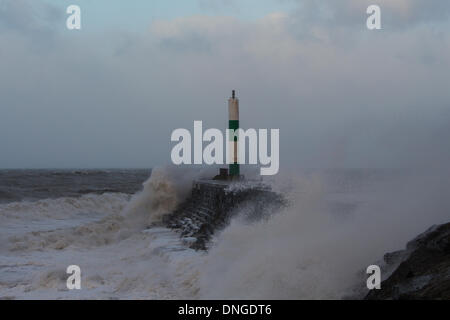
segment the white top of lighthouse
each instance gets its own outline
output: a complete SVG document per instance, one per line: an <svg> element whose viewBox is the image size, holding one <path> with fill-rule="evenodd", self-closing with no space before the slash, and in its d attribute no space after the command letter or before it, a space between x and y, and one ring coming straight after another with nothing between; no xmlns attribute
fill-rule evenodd
<svg viewBox="0 0 450 320"><path fill-rule="evenodd" d="M236 97L235 90L232 90L232 96L229 100L228 102L229 108L229 120L239 120L239 101Z"/></svg>

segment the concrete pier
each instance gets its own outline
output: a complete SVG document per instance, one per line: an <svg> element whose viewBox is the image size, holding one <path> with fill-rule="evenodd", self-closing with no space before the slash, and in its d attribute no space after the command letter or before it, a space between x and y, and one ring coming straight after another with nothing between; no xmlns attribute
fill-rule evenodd
<svg viewBox="0 0 450 320"><path fill-rule="evenodd" d="M198 250L206 250L211 237L219 230L225 227L233 217L240 215L242 218L250 221L263 219L269 216L277 209L285 203L281 196L271 190L268 186L258 182L247 181L243 183L227 181L207 180L199 180L193 182L193 187L191 196L172 213L164 217L163 221L166 226L179 231L182 238L185 238L191 248Z"/></svg>

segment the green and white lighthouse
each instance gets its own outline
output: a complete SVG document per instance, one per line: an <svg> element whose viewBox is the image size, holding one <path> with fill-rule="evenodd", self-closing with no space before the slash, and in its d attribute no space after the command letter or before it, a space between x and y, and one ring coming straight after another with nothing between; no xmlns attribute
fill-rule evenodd
<svg viewBox="0 0 450 320"><path fill-rule="evenodd" d="M238 137L237 133L235 134L230 134L230 148L231 154L228 156L231 156L229 167L229 175L233 178L238 178L240 175L240 169L238 161ZM230 131L232 130L236 131L239 127L239 101L235 95L235 90L232 90L232 97L228 99L229 117L229 127Z"/></svg>

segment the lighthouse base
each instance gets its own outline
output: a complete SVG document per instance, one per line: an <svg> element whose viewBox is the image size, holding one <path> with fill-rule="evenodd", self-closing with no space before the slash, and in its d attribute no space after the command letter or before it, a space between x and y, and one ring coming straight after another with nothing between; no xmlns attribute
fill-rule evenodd
<svg viewBox="0 0 450 320"><path fill-rule="evenodd" d="M224 168L221 168L219 171L219 175L216 175L213 179L213 180L222 181L244 181L245 179L244 175L228 173L228 169Z"/></svg>

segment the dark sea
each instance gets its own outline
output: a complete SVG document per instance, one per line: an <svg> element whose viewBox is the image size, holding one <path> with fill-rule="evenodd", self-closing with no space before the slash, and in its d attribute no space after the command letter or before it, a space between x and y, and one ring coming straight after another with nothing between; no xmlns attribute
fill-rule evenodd
<svg viewBox="0 0 450 320"><path fill-rule="evenodd" d="M151 169L90 169L92 170L80 169L54 170L53 169L37 170L24 169L22 170L0 170L0 203L5 203L23 201L32 201L44 199L53 199L63 197L76 197L87 194L120 193L129 194L133 194L142 189L142 183L150 177Z"/></svg>

